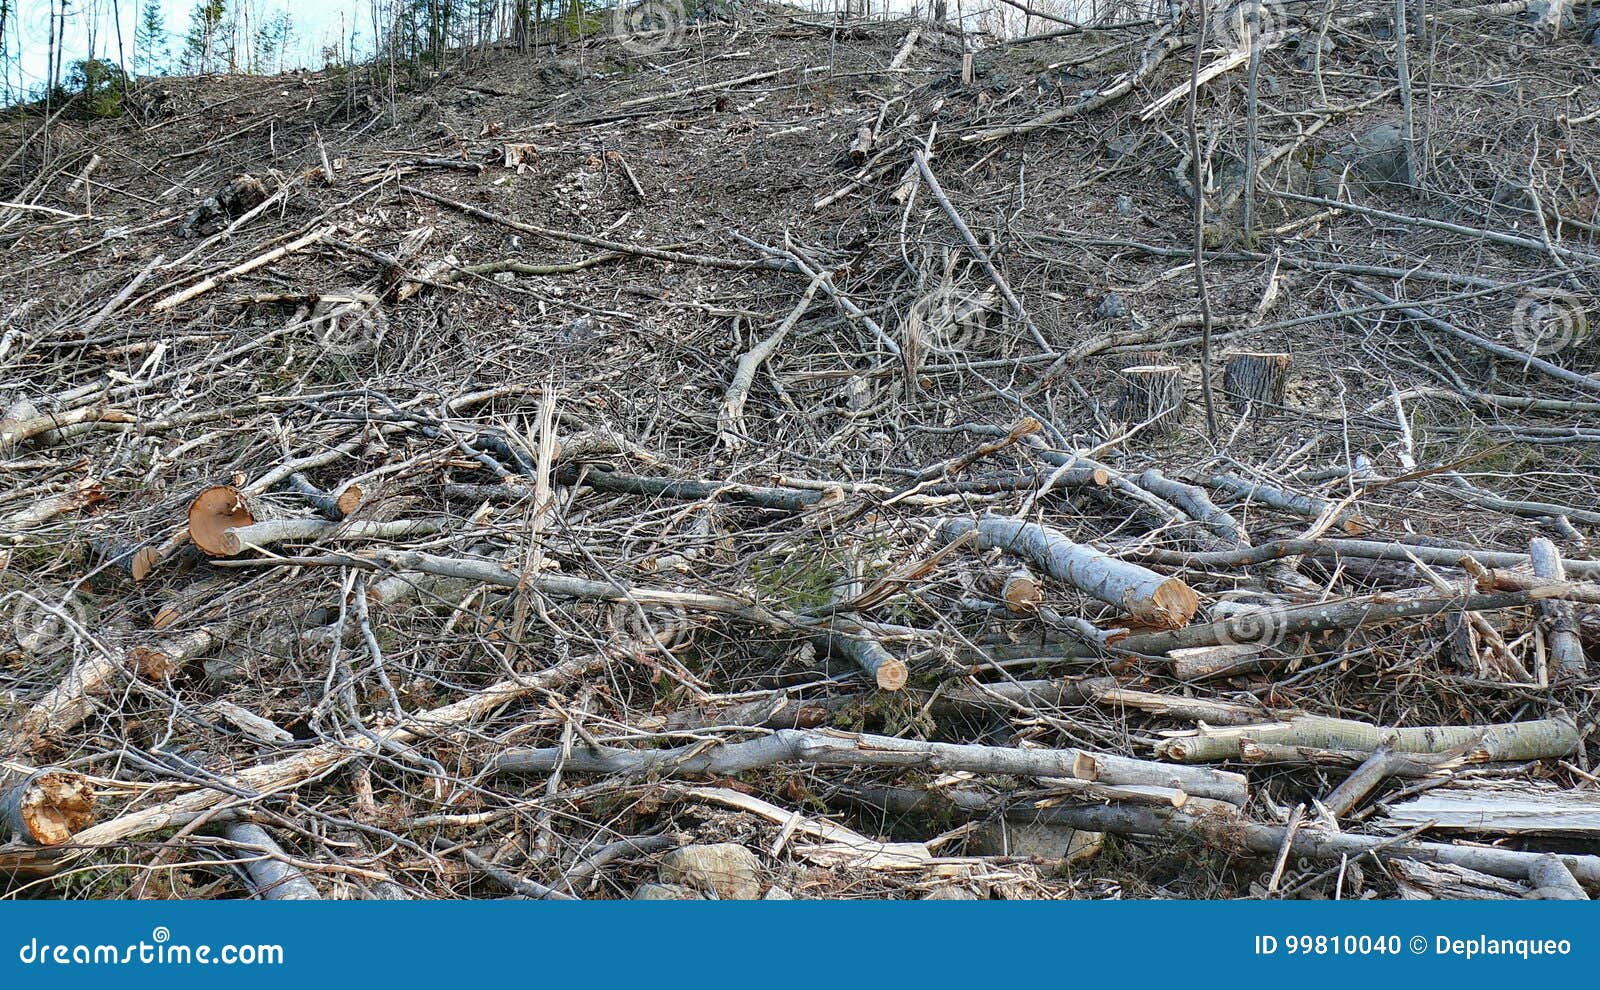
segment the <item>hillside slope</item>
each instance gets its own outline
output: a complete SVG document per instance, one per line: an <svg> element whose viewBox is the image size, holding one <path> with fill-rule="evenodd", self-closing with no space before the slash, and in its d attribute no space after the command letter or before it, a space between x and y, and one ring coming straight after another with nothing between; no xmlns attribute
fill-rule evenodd
<svg viewBox="0 0 1600 990"><path fill-rule="evenodd" d="M151 82L112 120L17 111L0 123L0 597L4 788L34 799L0 856L18 896L229 897L306 890L206 862L262 848L251 819L324 897L602 896L789 893L800 897L1519 896L1550 886L1527 852L1593 849L1600 440L1600 350L1586 318L1598 295L1600 49L1585 40L1586 4L1552 40L1524 4L1442 4L1409 44L1409 85L1401 87L1389 15L1338 2L1328 16L1269 6L1255 73L1226 17L1205 38L1194 131L1186 123L1195 25L1141 24L1004 42L910 19L844 23L755 3L656 33L469 53L421 76L376 69ZM1418 785L1483 812L1392 841ZM1412 756L1373 762L1363 786L1339 784L1387 739ZM1548 801L1571 812L1532 829L1506 822ZM1198 237L1190 146L1209 164ZM1593 891L1600 858L1573 854L1565 868Z"/></svg>

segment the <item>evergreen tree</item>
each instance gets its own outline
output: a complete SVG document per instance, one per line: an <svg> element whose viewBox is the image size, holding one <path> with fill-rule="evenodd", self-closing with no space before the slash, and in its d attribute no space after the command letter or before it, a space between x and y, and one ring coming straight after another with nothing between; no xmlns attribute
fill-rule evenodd
<svg viewBox="0 0 1600 990"><path fill-rule="evenodd" d="M190 14L190 24L182 57L184 70L197 74L214 72L228 66L227 39L224 29L227 16L227 0L199 0Z"/></svg>
<svg viewBox="0 0 1600 990"><path fill-rule="evenodd" d="M134 63L137 74L141 76L159 75L169 71L172 59L171 44L166 28L160 0L145 0L135 30L135 54Z"/></svg>

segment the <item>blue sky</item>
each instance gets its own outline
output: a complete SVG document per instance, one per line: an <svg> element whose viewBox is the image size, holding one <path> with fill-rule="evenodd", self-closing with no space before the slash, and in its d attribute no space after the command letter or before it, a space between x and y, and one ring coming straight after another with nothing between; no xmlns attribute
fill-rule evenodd
<svg viewBox="0 0 1600 990"><path fill-rule="evenodd" d="M296 31L295 49L286 60L289 66L321 64L320 52L325 44L336 42L343 31L357 30L363 39L370 34L372 0L230 0L230 4L239 4L252 23L267 22L278 10L288 11ZM68 61L88 55L92 36L95 55L115 58L118 48L116 21L121 21L122 48L131 55L134 25L143 0L66 0L65 49ZM49 10L61 11L62 0L14 0L18 8L15 23L7 25L7 52L18 64L8 66L10 84L30 88L42 82L46 71ZM160 0L172 49L176 54L186 33L194 0Z"/></svg>

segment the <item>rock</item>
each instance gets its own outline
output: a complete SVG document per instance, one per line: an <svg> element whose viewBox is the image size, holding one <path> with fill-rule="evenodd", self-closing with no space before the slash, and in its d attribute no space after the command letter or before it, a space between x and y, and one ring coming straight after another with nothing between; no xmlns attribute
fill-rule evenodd
<svg viewBox="0 0 1600 990"><path fill-rule="evenodd" d="M760 861L749 849L733 842L684 846L670 852L662 859L660 872L663 882L680 884L702 892L713 893L722 900L754 900L760 897Z"/></svg>
<svg viewBox="0 0 1600 990"><path fill-rule="evenodd" d="M1116 136L1105 143L1105 156L1112 160L1118 160L1127 156L1136 151L1142 142L1142 136L1135 133Z"/></svg>
<svg viewBox="0 0 1600 990"><path fill-rule="evenodd" d="M553 85L575 82L585 77L586 73L582 65L575 60L567 59L561 59L539 69L537 75L541 82Z"/></svg>
<svg viewBox="0 0 1600 990"><path fill-rule="evenodd" d="M1302 37L1296 48L1295 63L1298 68L1309 71L1316 67L1319 49L1324 61L1334 51L1336 46L1333 39L1325 35L1320 38L1320 46L1317 38L1311 37Z"/></svg>
<svg viewBox="0 0 1600 990"><path fill-rule="evenodd" d="M921 899L926 900L945 900L976 901L981 899L977 894L970 890L953 884L945 884L933 888L924 894Z"/></svg>
<svg viewBox="0 0 1600 990"><path fill-rule="evenodd" d="M229 222L242 216L263 203L270 195L262 182L248 174L242 174L226 182L216 193L200 202L189 214L180 232L186 238L209 236L223 229Z"/></svg>
<svg viewBox="0 0 1600 990"><path fill-rule="evenodd" d="M1600 48L1600 6L1590 10L1583 29L1583 37L1592 45Z"/></svg>
<svg viewBox="0 0 1600 990"><path fill-rule="evenodd" d="M1096 316L1106 320L1119 318L1127 315L1129 308L1125 300L1120 294L1113 292L1103 297L1095 309Z"/></svg>
<svg viewBox="0 0 1600 990"><path fill-rule="evenodd" d="M1133 200L1131 196L1124 194L1118 196L1115 205L1115 209L1120 216L1127 217L1132 217L1136 215L1136 208Z"/></svg>
<svg viewBox="0 0 1600 990"><path fill-rule="evenodd" d="M1209 187L1206 191L1206 213L1215 216L1230 212L1236 207L1243 194L1245 186L1245 168L1242 161L1228 155L1218 155L1210 162ZM1184 155L1169 173L1170 184L1182 198L1192 203L1194 198L1194 192L1192 179L1193 171L1188 155Z"/></svg>
<svg viewBox="0 0 1600 990"><path fill-rule="evenodd" d="M796 899L793 893L782 887L774 885L766 893L762 898L764 900L792 900Z"/></svg>
<svg viewBox="0 0 1600 990"><path fill-rule="evenodd" d="M1076 863L1086 862L1098 854L1104 842L1104 833L1083 831L1056 825L1014 823L1001 820L991 823L978 831L976 837L979 852L983 855L1025 856L1038 859Z"/></svg>
<svg viewBox="0 0 1600 990"><path fill-rule="evenodd" d="M650 883L640 884L632 896L632 900L693 900L704 899L696 892L678 884Z"/></svg>
<svg viewBox="0 0 1600 990"><path fill-rule="evenodd" d="M1318 196L1335 200L1343 192L1366 195L1386 187L1405 184L1406 175L1406 150L1399 123L1386 122L1367 131L1322 159L1313 171L1313 184Z"/></svg>

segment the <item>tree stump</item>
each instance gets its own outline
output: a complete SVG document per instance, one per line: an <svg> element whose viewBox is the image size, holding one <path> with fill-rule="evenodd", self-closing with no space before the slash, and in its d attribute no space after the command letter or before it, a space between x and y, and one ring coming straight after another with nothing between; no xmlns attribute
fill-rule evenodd
<svg viewBox="0 0 1600 990"><path fill-rule="evenodd" d="M1177 428L1182 419L1186 400L1181 366L1162 364L1147 364L1124 368L1121 373L1124 384L1123 392L1114 407L1113 414L1119 421L1130 425L1148 423L1145 431L1156 434L1168 433Z"/></svg>
<svg viewBox="0 0 1600 990"><path fill-rule="evenodd" d="M1237 412L1254 418L1271 409L1283 406L1292 358L1290 354L1274 352L1262 353L1242 352L1226 355L1222 387L1223 393L1230 406Z"/></svg>

